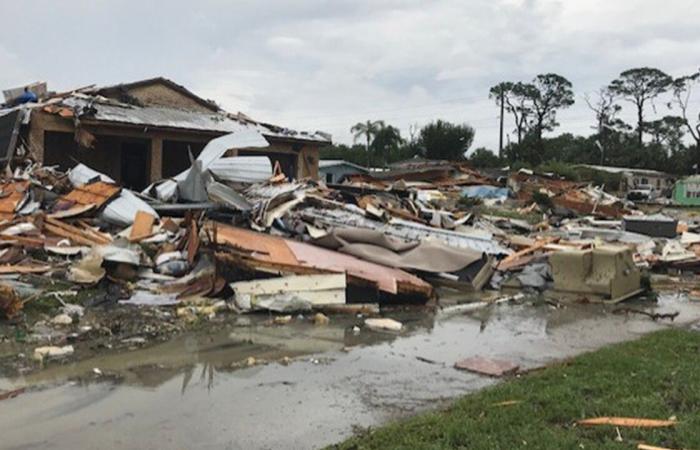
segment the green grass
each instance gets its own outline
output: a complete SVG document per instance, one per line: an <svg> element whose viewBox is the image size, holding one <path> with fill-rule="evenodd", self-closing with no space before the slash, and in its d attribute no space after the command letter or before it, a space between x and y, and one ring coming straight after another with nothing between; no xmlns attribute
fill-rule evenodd
<svg viewBox="0 0 700 450"><path fill-rule="evenodd" d="M446 410L425 414L371 431L330 448L345 449L564 449L635 449L639 442L676 449L700 449L700 333L683 330L669 330L651 334L636 341L609 347L578 357L566 362L510 380L474 394L463 397ZM607 426L583 428L575 425L575 420L597 416L621 416L666 419L675 415L680 422L674 427L665 429L641 429L619 428L623 442L616 441L616 428ZM517 404L509 406L494 406L494 404L517 399Z"/></svg>

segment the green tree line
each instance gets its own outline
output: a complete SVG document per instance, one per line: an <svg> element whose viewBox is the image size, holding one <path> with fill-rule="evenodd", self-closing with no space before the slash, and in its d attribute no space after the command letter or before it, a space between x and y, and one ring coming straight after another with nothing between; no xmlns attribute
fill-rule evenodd
<svg viewBox="0 0 700 450"><path fill-rule="evenodd" d="M488 95L505 114L514 139L497 150L478 148L468 154L476 132L468 123L456 124L441 120L430 123L405 139L397 128L380 120L361 122L351 128L355 141L354 145L335 145L322 150L322 159L346 159L358 164L381 167L395 161L420 156L429 159L468 160L478 167L493 167L505 165L536 166L552 162L605 165L656 169L678 174L696 173L700 167L700 104L691 100L693 90L700 81L700 71L675 78L656 68L642 67L627 70L592 95L586 94L584 99L592 114L592 134L584 136L567 133L551 135L560 125L556 114L576 103L572 83L564 77L556 73L539 74L530 81L503 81L491 87ZM627 123L619 117L625 105L633 109L635 119L633 123ZM653 111L658 118L650 120Z"/></svg>

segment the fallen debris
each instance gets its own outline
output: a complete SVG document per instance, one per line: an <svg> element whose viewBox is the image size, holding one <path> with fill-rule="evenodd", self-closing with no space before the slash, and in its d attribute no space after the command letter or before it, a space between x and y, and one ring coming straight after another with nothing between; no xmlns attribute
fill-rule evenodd
<svg viewBox="0 0 700 450"><path fill-rule="evenodd" d="M13 389L8 391L0 392L0 401L14 398L22 394L26 391L26 388L22 387L22 388Z"/></svg>
<svg viewBox="0 0 700 450"><path fill-rule="evenodd" d="M637 449L640 450L675 450L670 448L654 446L641 443L637 445Z"/></svg>
<svg viewBox="0 0 700 450"><path fill-rule="evenodd" d="M549 256L555 291L599 295L608 302L618 302L641 292L641 275L633 260L631 251L626 247L608 247L601 246L590 250L570 250L555 252Z"/></svg>
<svg viewBox="0 0 700 450"><path fill-rule="evenodd" d="M393 319L387 318L369 318L364 321L365 326L373 330L399 332L403 329L403 324Z"/></svg>
<svg viewBox="0 0 700 450"><path fill-rule="evenodd" d="M592 426L606 425L620 427L648 428L671 427L677 425L677 420L673 419L665 420L638 418L616 417L595 417L597 418L584 419L576 421L577 425Z"/></svg>
<svg viewBox="0 0 700 450"><path fill-rule="evenodd" d="M13 287L3 283L0 286L0 311L5 318L12 319L22 310L24 303Z"/></svg>
<svg viewBox="0 0 700 450"><path fill-rule="evenodd" d="M330 274L326 275L303 275L233 283L230 288L234 291L236 306L244 311L259 310L267 310L279 312L306 311L318 306L323 306L337 304L345 304L345 296L346 282L344 274Z"/></svg>
<svg viewBox="0 0 700 450"><path fill-rule="evenodd" d="M508 361L488 358L479 356L464 359L456 362L454 366L455 368L493 377L500 377L513 374L517 372L520 366Z"/></svg>
<svg viewBox="0 0 700 450"><path fill-rule="evenodd" d="M64 357L70 355L74 353L74 349L72 345L67 345L62 347L55 346L51 346L39 347L34 350L34 358L40 361L42 361L47 358L59 358Z"/></svg>
<svg viewBox="0 0 700 450"><path fill-rule="evenodd" d="M672 313L653 313L646 311L638 309L632 308L618 308L613 310L613 314L639 314L644 315L655 321L663 319L667 319L673 321L680 314L679 310Z"/></svg>

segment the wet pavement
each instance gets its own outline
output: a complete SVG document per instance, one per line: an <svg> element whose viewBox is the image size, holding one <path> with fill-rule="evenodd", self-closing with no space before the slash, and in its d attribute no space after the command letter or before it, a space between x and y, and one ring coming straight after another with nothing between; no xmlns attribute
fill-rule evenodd
<svg viewBox="0 0 700 450"><path fill-rule="evenodd" d="M317 448L340 441L357 430L444 404L455 397L492 384L498 381L453 369L454 362L465 357L480 355L515 361L527 370L668 326L668 321L655 322L638 314L618 315L610 312L614 307L575 305L563 307L503 304L463 315L431 314L416 311L389 315L407 325L401 334L375 332L362 328L358 335L352 328L363 321L354 317L332 316L330 325L316 326L300 319L283 326L269 326L254 317L215 334L188 334L155 346L64 365L55 364L22 378L0 380L0 389L37 385L16 398L0 401L0 430L2 448L98 448L102 449L211 448L251 449L266 448ZM652 310L656 312L680 312L672 326L690 326L700 320L700 303L689 302L683 295L665 295Z"/></svg>

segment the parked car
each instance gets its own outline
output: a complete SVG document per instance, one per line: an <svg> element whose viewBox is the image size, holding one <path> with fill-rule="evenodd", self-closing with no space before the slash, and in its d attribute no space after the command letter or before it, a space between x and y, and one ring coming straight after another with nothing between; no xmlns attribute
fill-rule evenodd
<svg viewBox="0 0 700 450"><path fill-rule="evenodd" d="M659 196L659 192L651 185L637 185L631 190L627 194L627 199L633 201L650 201L655 199Z"/></svg>

